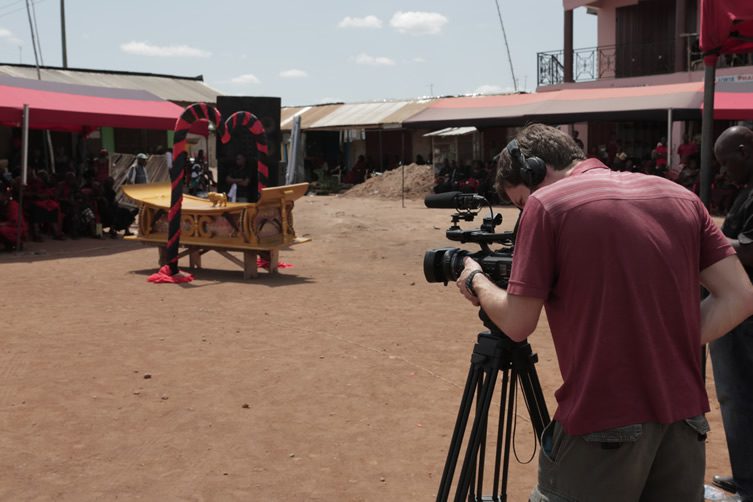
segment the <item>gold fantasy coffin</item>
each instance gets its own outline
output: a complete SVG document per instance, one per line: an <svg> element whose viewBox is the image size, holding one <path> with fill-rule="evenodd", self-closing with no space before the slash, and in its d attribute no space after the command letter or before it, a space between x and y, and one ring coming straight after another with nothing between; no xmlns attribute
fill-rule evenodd
<svg viewBox="0 0 753 502"><path fill-rule="evenodd" d="M307 192L308 182L292 185L264 188L257 203L236 203L228 202L226 206L221 206L209 200L185 194L182 203L180 245L235 250L275 250L310 240L296 237L293 222L294 201L303 196ZM164 246L168 239L168 213L170 205L170 183L123 185L123 192L138 203L139 209L137 241Z"/></svg>

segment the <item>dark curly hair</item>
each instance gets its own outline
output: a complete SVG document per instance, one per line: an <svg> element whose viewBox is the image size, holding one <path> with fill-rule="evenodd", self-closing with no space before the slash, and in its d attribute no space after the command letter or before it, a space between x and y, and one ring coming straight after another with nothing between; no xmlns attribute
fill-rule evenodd
<svg viewBox="0 0 753 502"><path fill-rule="evenodd" d="M555 170L562 170L567 168L575 161L580 161L586 158L584 153L571 136L553 127L538 123L526 125L515 137L518 142L521 152L526 158L535 156L540 158ZM506 148L498 155L497 167L496 190L504 197L504 186L516 186L523 183L518 165L513 162L509 153Z"/></svg>

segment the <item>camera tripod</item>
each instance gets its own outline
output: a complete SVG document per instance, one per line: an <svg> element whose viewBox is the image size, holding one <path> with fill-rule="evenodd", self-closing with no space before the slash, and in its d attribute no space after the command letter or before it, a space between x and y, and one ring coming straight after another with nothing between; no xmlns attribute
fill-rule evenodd
<svg viewBox="0 0 753 502"><path fill-rule="evenodd" d="M515 410L516 386L520 383L533 427L538 441L550 420L538 377L534 365L538 359L527 342L514 342L493 324L484 311L480 310L479 316L489 330L479 334L471 358L471 363L437 497L437 502L447 502L475 395L475 413L456 487L454 502L480 502L484 501L503 502L507 500L507 488L510 448ZM488 417L497 378L502 371L502 383L493 480L491 495L483 496Z"/></svg>

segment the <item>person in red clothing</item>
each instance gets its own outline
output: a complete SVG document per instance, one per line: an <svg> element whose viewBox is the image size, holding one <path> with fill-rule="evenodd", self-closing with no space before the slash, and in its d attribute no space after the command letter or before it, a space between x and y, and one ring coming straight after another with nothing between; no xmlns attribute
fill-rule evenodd
<svg viewBox="0 0 753 502"><path fill-rule="evenodd" d="M18 244L19 230L19 215L20 207L18 203L13 199L10 186L4 182L0 182L0 215L2 215L2 219L0 219L0 243L2 243L6 250L12 250ZM21 222L20 231L21 241L25 240L27 232L27 222L22 218Z"/></svg>
<svg viewBox="0 0 753 502"><path fill-rule="evenodd" d="M552 421L540 437L539 481L530 499L534 502L567 500L625 502L656 500L701 501L704 493L705 435L709 428L703 414L709 410L701 369L701 345L721 336L753 312L753 288L733 250L697 196L665 178L609 170L599 159L586 159L571 137L552 127L534 123L524 128L499 156L497 186L522 210L508 290L498 288L470 257L456 284L464 297L476 306L480 306L497 326L514 341L523 341L535 330L543 307L546 311L564 384L555 393L558 405ZM698 298L701 283L711 294L700 305Z"/></svg>
<svg viewBox="0 0 753 502"><path fill-rule="evenodd" d="M652 158L655 163L655 173L658 175L663 176L667 170L668 160L668 150L664 142L663 138L659 143L657 143L656 147L652 152Z"/></svg>
<svg viewBox="0 0 753 502"><path fill-rule="evenodd" d="M681 164L687 164L691 157L699 154L699 146L697 142L693 139L692 139L687 135L683 135L683 142L678 146L677 151Z"/></svg>
<svg viewBox="0 0 753 502"><path fill-rule="evenodd" d="M54 197L55 189L49 184L49 176L45 170L31 170L25 193L25 209L29 216L29 220L32 240L39 242L42 238L42 227L46 226L56 240L63 239L62 226L63 216L60 205Z"/></svg>
<svg viewBox="0 0 753 502"><path fill-rule="evenodd" d="M343 175L342 180L345 183L354 185L361 183L365 181L366 173L366 163L364 155L359 155L358 159L350 169Z"/></svg>

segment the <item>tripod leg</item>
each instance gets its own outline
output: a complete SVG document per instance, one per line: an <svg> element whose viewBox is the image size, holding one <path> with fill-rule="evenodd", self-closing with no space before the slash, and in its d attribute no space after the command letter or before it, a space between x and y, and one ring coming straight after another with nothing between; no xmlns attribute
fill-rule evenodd
<svg viewBox="0 0 753 502"><path fill-rule="evenodd" d="M508 473L512 431L512 425L515 413L515 399L516 387L518 379L518 374L514 366L510 371L510 385L508 391L508 405L505 418L506 422L504 441L504 446L501 488L502 500L506 500L508 481Z"/></svg>
<svg viewBox="0 0 753 502"><path fill-rule="evenodd" d="M499 369L495 364L494 366L484 371L484 380L481 393L481 400L477 402L477 411L468 441L466 453L456 491L455 502L462 502L468 493L473 472L472 466L478 454L481 436L480 432L485 429L495 384Z"/></svg>
<svg viewBox="0 0 753 502"><path fill-rule="evenodd" d="M504 430L504 425L507 395L510 378L510 368L503 368L502 386L500 392L500 401L496 448L495 455L495 463L492 496L493 500L498 500L500 481L501 460ZM506 494L506 487L504 487L501 493Z"/></svg>
<svg viewBox="0 0 753 502"><path fill-rule="evenodd" d="M515 364L518 369L520 376L521 387L523 392L523 396L538 440L540 439L544 429L550 422L550 417L548 413L545 400L538 376L535 367L537 356L533 354L530 345L526 344L516 349L518 352L514 359Z"/></svg>
<svg viewBox="0 0 753 502"><path fill-rule="evenodd" d="M436 501L439 502L447 502L452 482L452 478L456 467L465 429L470 415L470 411L473 400L473 394L477 386L482 373L481 367L473 361L472 363L467 378L463 393L454 431L452 436L450 449L445 464Z"/></svg>

